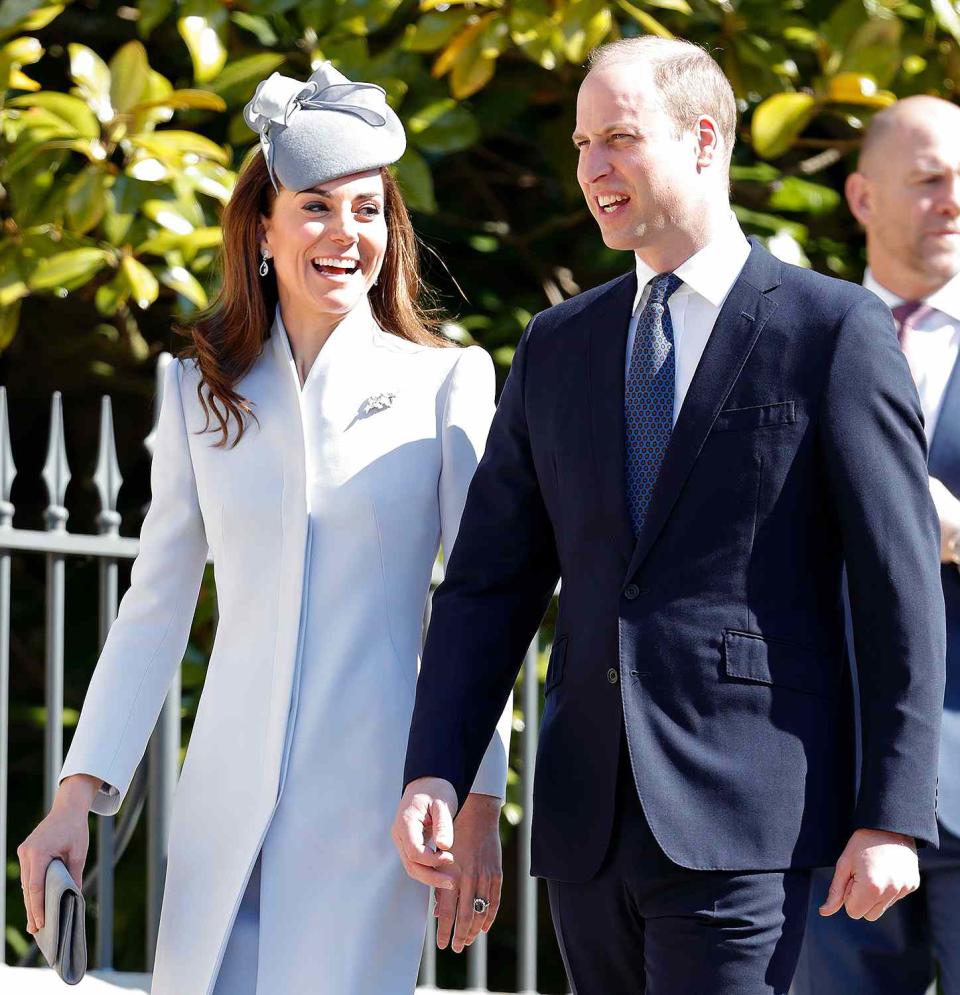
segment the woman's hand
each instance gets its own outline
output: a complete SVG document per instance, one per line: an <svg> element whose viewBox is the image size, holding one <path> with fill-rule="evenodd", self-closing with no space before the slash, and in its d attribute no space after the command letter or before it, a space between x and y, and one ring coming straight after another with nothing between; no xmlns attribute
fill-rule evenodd
<svg viewBox="0 0 960 995"><path fill-rule="evenodd" d="M499 825L501 798L471 792L454 820L454 854L459 886L451 891L438 891L434 914L437 918L437 947L443 950L449 942L453 931L452 949L458 953L475 940L480 931L489 931L497 914L501 897L502 865ZM472 902L478 897L488 900L489 905L485 913L475 913Z"/></svg>
<svg viewBox="0 0 960 995"><path fill-rule="evenodd" d="M27 917L27 931L33 935L44 925L45 874L51 860L57 856L62 860L78 885L82 885L82 874L89 846L88 811L101 782L86 775L75 775L63 781L50 812L17 849L21 873L21 880Z"/></svg>

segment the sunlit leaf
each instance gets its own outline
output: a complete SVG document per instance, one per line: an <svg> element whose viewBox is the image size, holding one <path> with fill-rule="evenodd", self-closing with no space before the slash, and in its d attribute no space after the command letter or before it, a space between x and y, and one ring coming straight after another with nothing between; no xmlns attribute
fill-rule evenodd
<svg viewBox="0 0 960 995"><path fill-rule="evenodd" d="M826 95L831 101L877 108L888 106L896 101L896 95L886 90L879 90L875 81L870 77L855 73L839 73L829 81Z"/></svg>
<svg viewBox="0 0 960 995"><path fill-rule="evenodd" d="M63 11L65 4L47 4L45 0L5 0L0 5L0 32L5 32L10 30L27 31L36 31L44 27Z"/></svg>
<svg viewBox="0 0 960 995"><path fill-rule="evenodd" d="M953 0L931 0L931 7L939 26L960 43L960 11Z"/></svg>
<svg viewBox="0 0 960 995"><path fill-rule="evenodd" d="M239 27L249 32L255 36L262 46L269 48L278 44L279 39L268 21L265 17L254 15L241 11L234 11L230 16L232 21Z"/></svg>
<svg viewBox="0 0 960 995"><path fill-rule="evenodd" d="M194 230L194 225L177 206L175 202L160 200L151 200L144 203L143 211L146 216L164 228L174 233L182 235L188 234Z"/></svg>
<svg viewBox="0 0 960 995"><path fill-rule="evenodd" d="M337 25L340 30L365 37L383 27L390 19L403 0L349 0L339 7Z"/></svg>
<svg viewBox="0 0 960 995"><path fill-rule="evenodd" d="M145 48L139 41L131 41L120 48L110 60L109 67L111 76L110 99L115 111L122 113L127 112L141 100L149 85L150 68Z"/></svg>
<svg viewBox="0 0 960 995"><path fill-rule="evenodd" d="M138 260L126 254L121 261L121 271L129 285L132 297L137 306L144 310L150 306L157 298L159 291L159 282L151 270Z"/></svg>
<svg viewBox="0 0 960 995"><path fill-rule="evenodd" d="M674 38L673 34L654 17L627 0L617 0L618 5L636 21L647 33L670 39Z"/></svg>
<svg viewBox="0 0 960 995"><path fill-rule="evenodd" d="M201 285L191 273L183 266L174 266L166 269L159 276L160 282L184 297L198 308L203 308L207 306L207 296Z"/></svg>
<svg viewBox="0 0 960 995"><path fill-rule="evenodd" d="M828 213L836 209L842 202L842 196L833 188L794 176L788 176L774 183L768 205L772 210L809 213L815 215Z"/></svg>
<svg viewBox="0 0 960 995"><path fill-rule="evenodd" d="M488 14L481 18L469 19L465 27L450 42L434 63L432 73L433 77L441 77L450 71L459 57L475 43L477 39L484 30L489 19L496 15Z"/></svg>
<svg viewBox="0 0 960 995"><path fill-rule="evenodd" d="M37 38L22 36L9 41L0 48L0 87L7 89L25 89L33 91L41 89L39 85L20 71L22 66L35 64L43 57L44 49Z"/></svg>
<svg viewBox="0 0 960 995"><path fill-rule="evenodd" d="M11 304L0 307L0 350L5 349L13 340L18 330L21 305L19 300ZM9 932L7 937L9 941Z"/></svg>
<svg viewBox="0 0 960 995"><path fill-rule="evenodd" d="M184 179L197 191L215 199L224 204L228 201L236 181L236 174L222 166L208 161L202 161L185 167L182 174Z"/></svg>
<svg viewBox="0 0 960 995"><path fill-rule="evenodd" d="M70 74L79 91L79 95L85 100L96 116L102 122L108 122L113 118L114 112L110 97L111 89L111 77L109 68L93 50L81 44L73 43L68 46L70 61Z"/></svg>
<svg viewBox="0 0 960 995"><path fill-rule="evenodd" d="M284 56L274 53L259 53L231 61L210 85L209 89L231 105L249 100L253 93L256 84L282 65L285 60Z"/></svg>
<svg viewBox="0 0 960 995"><path fill-rule="evenodd" d="M102 168L90 164L74 178L67 191L66 208L67 221L71 229L80 234L85 234L93 229L101 220L107 207L105 185L107 177Z"/></svg>
<svg viewBox="0 0 960 995"><path fill-rule="evenodd" d="M131 110L136 111L158 107L165 107L175 110L190 109L220 111L226 110L226 103L222 98L208 91L192 89L174 90L165 97L159 99L140 102Z"/></svg>
<svg viewBox="0 0 960 995"><path fill-rule="evenodd" d="M407 26L402 45L409 51L425 53L433 52L449 43L472 15L469 10L459 9L441 12L430 11L421 16L415 23Z"/></svg>
<svg viewBox="0 0 960 995"><path fill-rule="evenodd" d="M413 114L408 120L408 126L412 143L425 152L432 154L446 154L466 148L478 141L480 133L479 127L473 115L463 106L450 98L430 103Z"/></svg>
<svg viewBox="0 0 960 995"><path fill-rule="evenodd" d="M437 210L432 174L428 163L414 148L408 147L404 155L394 167L396 177L403 192L405 201L411 209L431 214Z"/></svg>
<svg viewBox="0 0 960 995"><path fill-rule="evenodd" d="M757 154L765 158L776 158L787 151L815 114L818 106L816 99L811 95L803 93L780 93L766 99L754 111L751 128L753 145Z"/></svg>
<svg viewBox="0 0 960 995"><path fill-rule="evenodd" d="M613 23L612 14L605 0L574 0L565 9L561 30L565 39L565 54L568 61L578 64L583 63L589 54L606 36L610 31Z"/></svg>
<svg viewBox="0 0 960 995"><path fill-rule="evenodd" d="M31 274L27 284L35 291L62 289L70 290L84 284L109 262L110 254L105 250L91 247L69 250L55 254L41 260Z"/></svg>
<svg viewBox="0 0 960 995"><path fill-rule="evenodd" d="M137 30L142 38L147 38L157 26L165 20L174 8L174 0L138 0L137 8L140 16L137 21Z"/></svg>
<svg viewBox="0 0 960 995"><path fill-rule="evenodd" d="M114 279L98 287L94 296L94 302L99 314L106 316L111 316L115 314L121 305L126 302L131 293L130 285L122 272L118 272Z"/></svg>
<svg viewBox="0 0 960 995"><path fill-rule="evenodd" d="M8 106L19 108L39 108L51 115L61 123L66 132L90 139L99 138L101 129L95 116L88 105L81 98L68 94L47 90L28 96L15 97L7 101Z"/></svg>
<svg viewBox="0 0 960 995"><path fill-rule="evenodd" d="M229 153L220 146L204 136L194 132L175 130L163 130L147 133L142 133L128 136L128 140L134 145L150 153L163 162L177 164L198 159L208 159L226 165L229 161Z"/></svg>
<svg viewBox="0 0 960 995"><path fill-rule="evenodd" d="M227 51L219 32L223 28L224 18L218 17L211 5L203 5L207 13L191 13L179 18L177 24L179 33L187 45L193 64L195 81L206 84L216 78L227 62Z"/></svg>

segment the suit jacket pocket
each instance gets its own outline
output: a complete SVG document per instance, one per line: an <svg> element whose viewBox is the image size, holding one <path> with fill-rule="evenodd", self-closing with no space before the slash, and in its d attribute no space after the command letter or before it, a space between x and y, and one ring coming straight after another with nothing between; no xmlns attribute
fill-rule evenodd
<svg viewBox="0 0 960 995"><path fill-rule="evenodd" d="M755 683L789 688L798 691L828 697L836 695L840 674L839 665L823 653L783 641L766 639L758 635L732 630L723 630L724 672L728 678Z"/></svg>
<svg viewBox="0 0 960 995"><path fill-rule="evenodd" d="M545 683L544 694L548 693L562 681L564 668L568 637L562 636L554 640L551 651Z"/></svg>
<svg viewBox="0 0 960 995"><path fill-rule="evenodd" d="M745 430L778 426L795 423L795 402L791 400L769 404L740 408L725 409L720 411L713 425L713 431Z"/></svg>

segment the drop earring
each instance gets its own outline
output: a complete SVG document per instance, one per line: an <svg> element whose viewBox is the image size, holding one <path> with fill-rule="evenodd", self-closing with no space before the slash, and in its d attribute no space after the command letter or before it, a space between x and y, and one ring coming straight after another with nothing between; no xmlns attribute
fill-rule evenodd
<svg viewBox="0 0 960 995"><path fill-rule="evenodd" d="M270 258L270 254L268 250L262 247L261 252L262 260L258 270L261 277L266 277L269 272L269 268L267 260Z"/></svg>

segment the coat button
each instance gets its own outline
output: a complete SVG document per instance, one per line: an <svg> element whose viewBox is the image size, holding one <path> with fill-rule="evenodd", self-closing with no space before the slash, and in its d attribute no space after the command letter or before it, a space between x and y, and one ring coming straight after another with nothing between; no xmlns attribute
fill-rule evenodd
<svg viewBox="0 0 960 995"><path fill-rule="evenodd" d="M624 590L624 596L629 600L635 600L640 594L640 589L636 584L630 583Z"/></svg>
<svg viewBox="0 0 960 995"><path fill-rule="evenodd" d="M610 668L607 672L607 679L610 684L616 684L618 680L618 671L614 668Z"/></svg>

